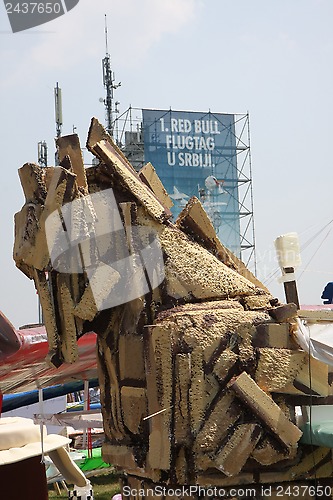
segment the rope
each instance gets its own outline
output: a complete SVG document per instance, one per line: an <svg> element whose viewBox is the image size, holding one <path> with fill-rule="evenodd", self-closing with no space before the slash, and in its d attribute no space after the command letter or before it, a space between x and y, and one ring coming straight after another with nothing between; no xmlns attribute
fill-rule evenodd
<svg viewBox="0 0 333 500"><path fill-rule="evenodd" d="M301 247L301 252L308 248L309 245L328 227L333 223L333 219L327 223L318 231L305 242ZM300 279L304 273L308 268L309 265L329 235L333 228L331 226L329 230L326 234L318 247L310 258L298 279ZM262 280L263 284L268 285L276 278L280 271L280 267L276 267L271 273ZM299 234L305 233L308 229Z"/></svg>
<svg viewBox="0 0 333 500"><path fill-rule="evenodd" d="M307 269L309 265L312 261L315 256L316 255L323 244L324 242L327 238L332 230L332 228L330 228L319 245L318 247L309 260L306 265L299 277L299 281L300 280L304 273Z"/></svg>

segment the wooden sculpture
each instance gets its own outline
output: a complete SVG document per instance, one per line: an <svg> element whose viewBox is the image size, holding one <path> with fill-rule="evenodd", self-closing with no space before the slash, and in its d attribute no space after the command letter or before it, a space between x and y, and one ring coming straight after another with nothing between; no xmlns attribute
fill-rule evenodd
<svg viewBox="0 0 333 500"><path fill-rule="evenodd" d="M137 173L97 120L92 119L86 147L99 159L99 165L84 168L78 137L74 135L59 138L57 142L60 166L43 168L28 162L18 171L27 202L15 217L14 258L18 267L35 283L41 303L50 346L50 359L55 365L76 360L76 339L91 329L98 334L97 355L105 436L103 458L123 471L123 488L129 488L127 498L142 498L143 490L158 485L216 487L225 488L227 498L232 496L232 488L248 485L256 488L257 498L274 484L311 484L312 480L329 479L333 471L330 449L299 444L302 433L295 423L295 406L300 395L304 405L312 397L327 396L329 392L327 365L313 359L294 340L296 305L281 305L247 269L244 264L221 244L198 198L192 197L175 222L171 221L171 201L150 163ZM132 264L139 274L127 280L126 298L122 294L120 271L113 264L129 255L142 255L145 248L149 254ZM107 207L102 214L100 196L107 191L114 196L123 231L114 221L115 213ZM145 266L156 249L162 257L151 272ZM76 253L69 251L71 243L80 254L82 267L73 265ZM69 214L78 239L72 238L66 219ZM199 498L199 492L193 488L186 498ZM139 294L144 278L148 286L146 293ZM65 234L70 244L62 248ZM166 489L164 498L172 498ZM103 218L103 228L96 229ZM72 210L64 215L66 206Z"/></svg>

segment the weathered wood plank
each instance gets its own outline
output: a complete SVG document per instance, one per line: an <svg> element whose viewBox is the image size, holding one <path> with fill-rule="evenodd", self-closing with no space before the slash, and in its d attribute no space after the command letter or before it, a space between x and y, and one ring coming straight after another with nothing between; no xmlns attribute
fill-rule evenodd
<svg viewBox="0 0 333 500"><path fill-rule="evenodd" d="M157 174L155 169L151 163L146 163L139 172L139 176L142 181L148 186L160 201L163 205L169 209L174 205L166 190Z"/></svg>
<svg viewBox="0 0 333 500"><path fill-rule="evenodd" d="M94 148L96 152L105 163L116 171L120 180L127 189L129 189L139 202L145 207L149 214L159 221L165 221L172 215L167 213L166 208L161 205L159 201L135 173L130 170L125 163L122 163L120 159L115 155L111 145L104 141L96 144Z"/></svg>
<svg viewBox="0 0 333 500"><path fill-rule="evenodd" d="M69 156L71 163L71 167L73 172L77 177L76 181L78 186L82 189L82 194L88 194L88 187L81 148L79 138L77 134L70 134L72 135L62 136L56 139L56 143L58 150L58 155L60 164L65 157L65 156Z"/></svg>
<svg viewBox="0 0 333 500"><path fill-rule="evenodd" d="M59 332L61 351L65 362L72 363L77 360L78 356L77 337L76 325L73 313L73 302L71 294L70 274L59 273L57 276L57 281L56 285L57 289L57 296L58 306L61 312L60 316L61 328Z"/></svg>
<svg viewBox="0 0 333 500"><path fill-rule="evenodd" d="M252 457L260 464L266 466L274 464L283 460L292 459L296 457L297 451L297 446L292 447L287 450L289 451L281 451L281 447L275 440L274 444L274 438L268 436L263 439L252 452Z"/></svg>
<svg viewBox="0 0 333 500"><path fill-rule="evenodd" d="M266 394L245 371L230 384L231 391L232 389L236 395L263 423L267 425L280 441L288 447L294 446L301 437L302 433L284 414L280 407Z"/></svg>
<svg viewBox="0 0 333 500"><path fill-rule="evenodd" d="M147 404L146 389L142 388L135 387L123 386L121 389L121 406L123 417L124 423L128 430L134 434L139 434L141 425L144 417L147 416Z"/></svg>
<svg viewBox="0 0 333 500"><path fill-rule="evenodd" d="M90 276L89 281L79 303L73 307L73 314L78 317L84 320L92 321L98 312L107 308L106 303L114 287L120 281L120 276L118 272L110 266L102 263L96 267L92 275Z"/></svg>
<svg viewBox="0 0 333 500"><path fill-rule="evenodd" d="M100 141L104 140L110 143L114 149L116 153L127 165L134 173L135 170L130 163L119 147L115 143L110 136L106 131L102 124L99 122L97 118L93 117L91 121L86 144L88 150L93 153L93 149L95 144Z"/></svg>
<svg viewBox="0 0 333 500"><path fill-rule="evenodd" d="M191 354L175 354L175 374L176 378L175 383L175 397L174 420L174 435L176 444L189 444L190 434L190 418L189 391L191 380Z"/></svg>
<svg viewBox="0 0 333 500"><path fill-rule="evenodd" d="M161 222L165 221L171 217L171 211L162 205L150 189L143 183L138 175L133 168L129 166L128 161L124 159L124 155L119 153L118 149L112 141L100 140L95 143L93 135L89 132L89 135L87 144L89 149L95 154L109 167L115 172L121 184L132 193L139 202L148 212L153 218ZM99 137L95 137L96 141Z"/></svg>
<svg viewBox="0 0 333 500"><path fill-rule="evenodd" d="M285 392L288 394L311 394L314 396L321 396L325 397L329 395L330 391L330 387L328 381L328 365L318 360L307 355L307 360L293 382L285 387Z"/></svg>
<svg viewBox="0 0 333 500"><path fill-rule="evenodd" d="M281 348L288 349L297 348L296 344L292 339L289 331L290 327L289 323L263 323L256 327L256 331L252 339L252 343L254 347L262 347Z"/></svg>
<svg viewBox="0 0 333 500"><path fill-rule="evenodd" d="M48 338L49 348L49 353L51 360L56 353L60 350L60 340L59 333L56 322L55 314L54 303L51 296L49 284L44 271L39 271L35 269L34 272L34 280L43 312L43 316Z"/></svg>
<svg viewBox="0 0 333 500"><path fill-rule="evenodd" d="M27 203L44 204L46 197L47 193L47 189L45 183L45 173L43 168L36 164L32 163L25 163L18 171L21 183Z"/></svg>
<svg viewBox="0 0 333 500"><path fill-rule="evenodd" d="M143 339L141 335L133 334L123 334L119 336L119 368L121 381L131 380L136 381L145 381L144 349Z"/></svg>
<svg viewBox="0 0 333 500"><path fill-rule="evenodd" d="M303 351L264 347L266 348L258 348L258 364L255 376L255 380L259 387L266 392L286 392L286 386L293 382L306 363L308 358L307 354Z"/></svg>
<svg viewBox="0 0 333 500"><path fill-rule="evenodd" d="M240 406L236 403L236 399L232 392L228 392L221 395L207 419L202 422L202 427L197 434L195 442L194 448L197 453L216 453L220 444L226 437L242 413Z"/></svg>
<svg viewBox="0 0 333 500"><path fill-rule="evenodd" d="M188 202L186 206L179 215L176 221L176 226L180 228L183 232L190 235L204 247L211 252L220 260L229 267L233 269L258 287L268 292L267 288L248 270L244 263L222 244L217 236L211 221L198 198L192 197Z"/></svg>
<svg viewBox="0 0 333 500"><path fill-rule="evenodd" d="M233 433L226 443L216 455L214 461L219 469L228 476L234 476L240 472L261 437L263 430L260 425L251 423L253 424L241 424L236 427Z"/></svg>
<svg viewBox="0 0 333 500"><path fill-rule="evenodd" d="M148 464L153 469L169 470L171 462L171 426L173 379L172 368L172 332L168 325L164 326L151 326L146 328L147 348L145 361L146 365L147 394L148 402L148 417L150 428L149 439Z"/></svg>

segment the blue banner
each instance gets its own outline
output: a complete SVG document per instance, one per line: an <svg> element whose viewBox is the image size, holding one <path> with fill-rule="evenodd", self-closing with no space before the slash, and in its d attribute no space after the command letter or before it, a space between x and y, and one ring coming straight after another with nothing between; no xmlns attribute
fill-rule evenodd
<svg viewBox="0 0 333 500"><path fill-rule="evenodd" d="M192 195L199 198L209 216L222 243L240 257L240 212L238 190L237 149L235 131L235 117L231 114L224 114L143 109L143 129L145 162L151 162L174 203L173 212L176 217Z"/></svg>

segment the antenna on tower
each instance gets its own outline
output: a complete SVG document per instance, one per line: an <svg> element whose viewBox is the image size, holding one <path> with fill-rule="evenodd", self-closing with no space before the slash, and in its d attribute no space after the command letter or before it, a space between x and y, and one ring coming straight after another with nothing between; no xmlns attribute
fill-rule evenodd
<svg viewBox="0 0 333 500"><path fill-rule="evenodd" d="M113 131L114 127L113 118L113 113L119 112L117 107L119 102L116 103L115 109L113 109L114 90L121 86L121 82L116 84L115 81L114 74L111 69L111 60L110 55L108 51L108 38L107 17L105 13L105 36L106 54L102 61L103 75L103 84L106 90L106 97L103 101L105 106L106 114L106 128L108 133L113 137Z"/></svg>
<svg viewBox="0 0 333 500"><path fill-rule="evenodd" d="M62 96L61 89L58 84L58 82L57 81L55 89L54 87L55 105L55 110L56 132L56 139L60 137L61 135L63 122L62 111ZM59 165L59 160L57 152L55 154L55 166Z"/></svg>
<svg viewBox="0 0 333 500"><path fill-rule="evenodd" d="M48 157L48 150L46 141L42 141L38 142L38 163L40 167L47 167Z"/></svg>

